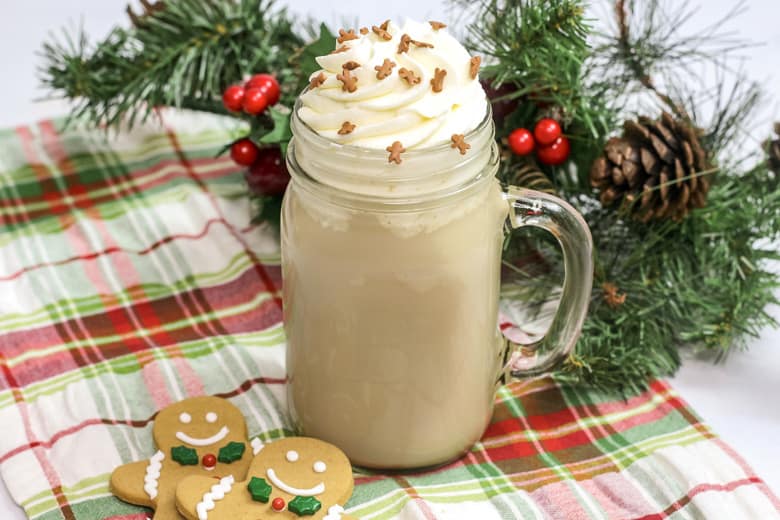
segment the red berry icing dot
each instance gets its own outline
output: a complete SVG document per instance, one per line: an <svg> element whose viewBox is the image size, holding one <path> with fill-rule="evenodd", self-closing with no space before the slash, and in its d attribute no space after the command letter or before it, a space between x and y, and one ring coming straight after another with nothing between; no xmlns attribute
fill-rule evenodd
<svg viewBox="0 0 780 520"><path fill-rule="evenodd" d="M273 510L279 512L283 511L285 509L286 505L285 501L282 497L277 497L272 501L271 505Z"/></svg>
<svg viewBox="0 0 780 520"><path fill-rule="evenodd" d="M213 454L210 453L205 455L202 458L202 463L204 467L208 469L212 469L216 466L217 462L217 457Z"/></svg>

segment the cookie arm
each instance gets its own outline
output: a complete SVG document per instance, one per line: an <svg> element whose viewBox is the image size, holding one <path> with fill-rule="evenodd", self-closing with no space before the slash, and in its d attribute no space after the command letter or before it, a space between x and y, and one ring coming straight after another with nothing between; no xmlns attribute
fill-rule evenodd
<svg viewBox="0 0 780 520"><path fill-rule="evenodd" d="M111 492L121 499L130 503L150 507L154 503L144 489L146 470L149 461L139 461L120 466L115 469L111 475L110 482L110 488Z"/></svg>

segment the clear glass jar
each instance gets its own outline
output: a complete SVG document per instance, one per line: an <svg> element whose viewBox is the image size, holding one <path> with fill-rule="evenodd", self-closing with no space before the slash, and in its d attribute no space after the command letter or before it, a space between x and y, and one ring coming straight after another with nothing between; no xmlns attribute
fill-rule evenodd
<svg viewBox="0 0 780 520"><path fill-rule="evenodd" d="M505 194L495 178L499 159L490 112L465 139L472 146L464 156L448 144L402 153L402 165L388 164L387 152L337 144L318 135L297 117L297 106L292 118L293 139L286 154L291 177L282 208L282 262L284 282L284 325L287 337L288 392L292 415L301 433L328 441L343 449L355 465L376 468L418 468L447 462L465 452L480 438L490 419L497 382L510 367L505 363L507 344L497 326L502 245L506 231L525 225L541 226L554 234L563 247L566 273L560 309L543 343L513 349L512 364L524 374L541 373L572 350L584 318L592 279L590 234L580 216L563 201L533 191L512 189Z"/></svg>

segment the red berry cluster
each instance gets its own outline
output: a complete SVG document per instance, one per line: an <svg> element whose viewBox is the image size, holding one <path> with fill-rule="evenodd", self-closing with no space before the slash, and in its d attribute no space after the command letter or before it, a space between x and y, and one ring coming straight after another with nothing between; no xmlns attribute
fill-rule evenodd
<svg viewBox="0 0 780 520"><path fill-rule="evenodd" d="M530 155L538 145L536 152L538 160L545 165L560 165L568 159L570 152L570 142L563 134L560 125L555 119L545 118L537 122L533 134L527 128L518 128L511 133L508 138L508 145L516 155Z"/></svg>
<svg viewBox="0 0 780 520"><path fill-rule="evenodd" d="M290 179L280 148L276 146L258 147L250 138L242 138L231 144L230 156L237 164L248 167L245 176L251 191L259 195L277 196L283 194ZM222 100L225 107L232 112L244 112L251 115L258 115L280 100L280 87L275 77L269 74L255 74L242 85L237 84L229 86L223 93Z"/></svg>
<svg viewBox="0 0 780 520"><path fill-rule="evenodd" d="M252 192L261 195L275 196L283 194L290 178L281 150L278 146L272 146L260 148L248 138L244 138L232 143L230 151L231 158L238 164L249 167L245 174L246 179Z"/></svg>
<svg viewBox="0 0 780 520"><path fill-rule="evenodd" d="M229 111L236 112L244 112L251 115L257 115L265 111L267 107L274 105L279 101L280 95L280 87L275 77L269 74L255 74L244 85L231 85L224 92L222 98L223 104Z"/></svg>

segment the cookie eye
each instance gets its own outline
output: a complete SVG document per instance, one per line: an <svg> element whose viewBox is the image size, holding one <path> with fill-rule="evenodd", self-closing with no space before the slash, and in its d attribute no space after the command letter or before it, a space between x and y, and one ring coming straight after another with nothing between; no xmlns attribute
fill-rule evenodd
<svg viewBox="0 0 780 520"><path fill-rule="evenodd" d="M218 417L216 413L214 412L208 412L205 417L207 422L212 423L216 422Z"/></svg>
<svg viewBox="0 0 780 520"><path fill-rule="evenodd" d="M314 472L319 473L324 473L326 470L326 464L321 461L317 461L313 464L313 468Z"/></svg>
<svg viewBox="0 0 780 520"><path fill-rule="evenodd" d="M180 422L184 424L188 424L192 421L191 415L185 412L180 414L179 418Z"/></svg>
<svg viewBox="0 0 780 520"><path fill-rule="evenodd" d="M286 453L286 459L290 462L296 462L299 458L299 453L293 450L291 450Z"/></svg>

